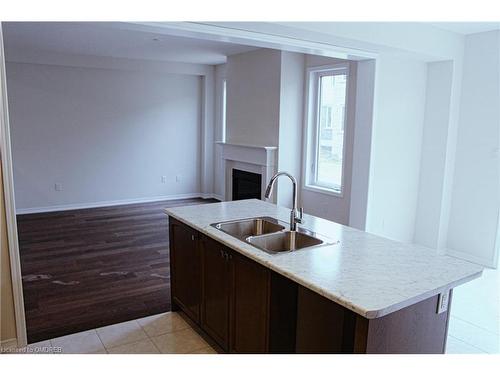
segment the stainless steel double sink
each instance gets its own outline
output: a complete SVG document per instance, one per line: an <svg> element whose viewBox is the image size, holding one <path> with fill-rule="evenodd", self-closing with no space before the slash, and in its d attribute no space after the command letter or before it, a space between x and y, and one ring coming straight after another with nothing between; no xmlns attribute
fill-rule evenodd
<svg viewBox="0 0 500 375"><path fill-rule="evenodd" d="M258 217L210 224L215 228L234 237L246 242L260 249L272 254L280 253L309 248L328 244L327 239L317 234L301 228L294 231L287 230L287 224L271 217Z"/></svg>

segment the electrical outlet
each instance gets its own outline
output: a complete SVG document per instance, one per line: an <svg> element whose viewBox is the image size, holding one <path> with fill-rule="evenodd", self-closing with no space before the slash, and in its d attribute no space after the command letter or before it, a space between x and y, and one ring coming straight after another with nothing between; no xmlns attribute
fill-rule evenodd
<svg viewBox="0 0 500 375"><path fill-rule="evenodd" d="M162 176L161 179L162 184L163 183L167 183L167 176Z"/></svg>
<svg viewBox="0 0 500 375"><path fill-rule="evenodd" d="M176 175L176 177L175 178L177 183L179 183L181 180L181 176L180 175Z"/></svg>
<svg viewBox="0 0 500 375"><path fill-rule="evenodd" d="M54 186L55 191L62 191L63 189L63 185L60 183L55 183Z"/></svg>
<svg viewBox="0 0 500 375"><path fill-rule="evenodd" d="M437 310L437 314L440 314L446 311L447 311L448 308L450 291L449 290L445 292L440 294L439 294Z"/></svg>

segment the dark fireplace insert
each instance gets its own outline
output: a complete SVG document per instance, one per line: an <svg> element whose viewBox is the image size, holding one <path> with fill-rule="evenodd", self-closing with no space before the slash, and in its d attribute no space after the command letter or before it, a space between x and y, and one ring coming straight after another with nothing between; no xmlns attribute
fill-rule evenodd
<svg viewBox="0 0 500 375"><path fill-rule="evenodd" d="M261 199L261 188L262 178L261 174L244 171L236 169L232 169L232 200L252 199L253 198Z"/></svg>

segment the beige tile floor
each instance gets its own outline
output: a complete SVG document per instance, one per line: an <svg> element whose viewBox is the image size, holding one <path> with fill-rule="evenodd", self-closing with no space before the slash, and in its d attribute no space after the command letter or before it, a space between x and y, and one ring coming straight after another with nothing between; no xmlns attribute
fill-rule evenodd
<svg viewBox="0 0 500 375"><path fill-rule="evenodd" d="M455 354L464 354L487 353L496 354L500 353L500 270L485 269L483 273L482 277L460 286L454 289L452 301L451 315L448 334L446 353Z"/></svg>
<svg viewBox="0 0 500 375"><path fill-rule="evenodd" d="M152 316L95 329L28 345L28 352L40 352L47 351L55 353L74 354L178 354L184 353L189 354L211 354L216 353L182 318L178 313L169 312Z"/></svg>

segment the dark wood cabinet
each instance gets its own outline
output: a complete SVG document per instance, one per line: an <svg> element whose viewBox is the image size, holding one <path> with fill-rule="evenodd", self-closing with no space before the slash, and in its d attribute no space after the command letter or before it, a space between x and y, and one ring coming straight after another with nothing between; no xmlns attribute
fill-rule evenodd
<svg viewBox="0 0 500 375"><path fill-rule="evenodd" d="M298 302L296 344L296 352L303 354L353 353L353 344L352 340L354 332L354 323L351 319L355 314L339 305L331 302L331 301L304 287L298 287Z"/></svg>
<svg viewBox="0 0 500 375"><path fill-rule="evenodd" d="M198 331L219 351L235 353L436 353L443 353L445 348L450 304L446 312L436 313L439 295L433 296L380 318L368 319L269 269L215 240L204 235L175 219L170 217L170 251L172 310L180 309L185 313L192 326Z"/></svg>
<svg viewBox="0 0 500 375"><path fill-rule="evenodd" d="M236 353L264 353L268 351L268 320L270 271L251 260L231 250L218 242L204 236L200 242L202 254L202 293L201 326L224 350Z"/></svg>
<svg viewBox="0 0 500 375"><path fill-rule="evenodd" d="M257 263L243 256L214 240L201 234L183 223L170 218L170 249L173 309L179 308L201 328L223 351L238 353L264 353L269 351L270 291L271 271Z"/></svg>
<svg viewBox="0 0 500 375"><path fill-rule="evenodd" d="M329 300L306 288L299 286L297 303L296 353L328 353L332 354L343 353L392 354L439 354L445 351L450 304L446 312L437 313L436 309L439 296L434 296L379 318L367 319Z"/></svg>
<svg viewBox="0 0 500 375"><path fill-rule="evenodd" d="M171 277L171 287L172 309L175 310L179 307L194 321L200 323L201 291L201 255L199 243L199 233L188 226L170 217L170 255Z"/></svg>
<svg viewBox="0 0 500 375"><path fill-rule="evenodd" d="M266 268L255 262L241 255L235 253L231 258L232 283L231 304L231 342L230 351L237 353L268 353L269 311L270 285L270 271Z"/></svg>
<svg viewBox="0 0 500 375"><path fill-rule="evenodd" d="M229 317L230 295L230 257L232 257L230 250L221 244L207 237L203 237L200 242L202 253L202 295L201 326L224 350L228 351L229 335Z"/></svg>

